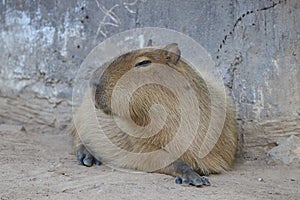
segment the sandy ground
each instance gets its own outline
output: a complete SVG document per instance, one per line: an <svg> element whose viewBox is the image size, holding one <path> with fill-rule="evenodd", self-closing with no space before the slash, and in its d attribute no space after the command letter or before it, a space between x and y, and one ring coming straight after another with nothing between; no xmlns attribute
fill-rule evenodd
<svg viewBox="0 0 300 200"><path fill-rule="evenodd" d="M103 165L99 166L94 166L89 168L77 165L72 151L69 137L61 133L52 133L48 131L41 133L37 133L40 131L21 131L19 127L13 127L0 130L0 160L1 164L0 169L1 176L0 189L0 199L118 199L212 199L239 199L300 199L300 166L267 165L261 162L244 162L236 165L232 171L225 174L209 176L212 186L196 188L191 186L187 187L176 185L173 177L161 174L141 173L137 173L115 170Z"/></svg>

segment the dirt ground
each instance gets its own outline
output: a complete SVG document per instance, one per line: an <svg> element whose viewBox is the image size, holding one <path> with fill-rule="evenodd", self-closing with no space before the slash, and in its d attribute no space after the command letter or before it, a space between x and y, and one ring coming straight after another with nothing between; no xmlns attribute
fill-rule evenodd
<svg viewBox="0 0 300 200"><path fill-rule="evenodd" d="M158 174L132 172L115 170L103 165L99 166L94 166L89 168L77 165L76 161L71 149L71 145L69 137L61 133L54 133L50 131L22 131L20 127L14 126L3 128L0 132L1 139L0 142L0 171L1 175L0 190L0 194L1 200L8 199L131 199L223 199L237 200L244 199L300 199L300 166L268 165L264 162L258 161L253 162L247 161L236 164L233 170L225 174L215 175L208 176L212 185L208 187L202 187L198 188L190 186L186 187L175 184L174 178L166 175Z"/></svg>

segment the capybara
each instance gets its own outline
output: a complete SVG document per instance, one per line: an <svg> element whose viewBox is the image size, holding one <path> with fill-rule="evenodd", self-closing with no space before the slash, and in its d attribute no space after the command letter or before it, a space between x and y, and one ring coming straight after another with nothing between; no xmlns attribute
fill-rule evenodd
<svg viewBox="0 0 300 200"><path fill-rule="evenodd" d="M176 177L175 182L179 184L199 186L204 185L210 185L209 179L202 176L229 170L233 162L237 146L237 127L231 100L226 94L222 86L206 72L200 73L181 57L181 53L176 42L163 47L147 47L124 54L98 68L90 79L90 83L82 102L74 116L71 127L69 131L73 138L73 147L77 157L78 163L87 166L102 163L117 167L149 172L154 172L168 174Z"/></svg>

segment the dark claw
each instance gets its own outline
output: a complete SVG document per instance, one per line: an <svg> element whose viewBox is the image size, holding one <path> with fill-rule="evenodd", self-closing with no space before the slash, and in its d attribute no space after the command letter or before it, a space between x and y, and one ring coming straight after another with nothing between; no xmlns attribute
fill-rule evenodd
<svg viewBox="0 0 300 200"><path fill-rule="evenodd" d="M208 179L204 177L202 177L203 179L204 185L210 186L211 185Z"/></svg>
<svg viewBox="0 0 300 200"><path fill-rule="evenodd" d="M201 178L197 178L192 181L192 185L199 186L203 185L210 186L210 184L209 180L205 177L199 177Z"/></svg>
<svg viewBox="0 0 300 200"><path fill-rule="evenodd" d="M94 164L98 166L102 163L101 162L95 158L94 159Z"/></svg>
<svg viewBox="0 0 300 200"><path fill-rule="evenodd" d="M77 161L78 165L84 165L83 160L85 156L85 154L81 152L78 152L77 155Z"/></svg>
<svg viewBox="0 0 300 200"><path fill-rule="evenodd" d="M77 152L77 162L79 165L83 165L89 167L93 165L93 164L98 165L102 164L101 163L101 162L93 157L89 152L85 150L82 150Z"/></svg>
<svg viewBox="0 0 300 200"><path fill-rule="evenodd" d="M182 180L178 175L175 180L175 183L178 184L182 184Z"/></svg>
<svg viewBox="0 0 300 200"><path fill-rule="evenodd" d="M204 184L204 182L202 178L199 178L195 179L193 182L192 180L192 184L196 186L200 186Z"/></svg>
<svg viewBox="0 0 300 200"><path fill-rule="evenodd" d="M182 183L182 185L189 185L191 183L190 180L186 179L188 180L183 180Z"/></svg>
<svg viewBox="0 0 300 200"><path fill-rule="evenodd" d="M93 156L89 153L88 152L83 160L83 163L84 165L89 167L93 165Z"/></svg>

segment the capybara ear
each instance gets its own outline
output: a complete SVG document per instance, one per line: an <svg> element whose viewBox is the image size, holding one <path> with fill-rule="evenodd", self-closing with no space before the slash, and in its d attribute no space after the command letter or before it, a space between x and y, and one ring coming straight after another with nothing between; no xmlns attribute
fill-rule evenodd
<svg viewBox="0 0 300 200"><path fill-rule="evenodd" d="M177 64L177 62L178 62L180 58L181 52L178 47L178 44L176 43L170 43L172 44L168 44L165 48L164 46L164 50L166 50L166 61L169 62L174 63L172 64Z"/></svg>

